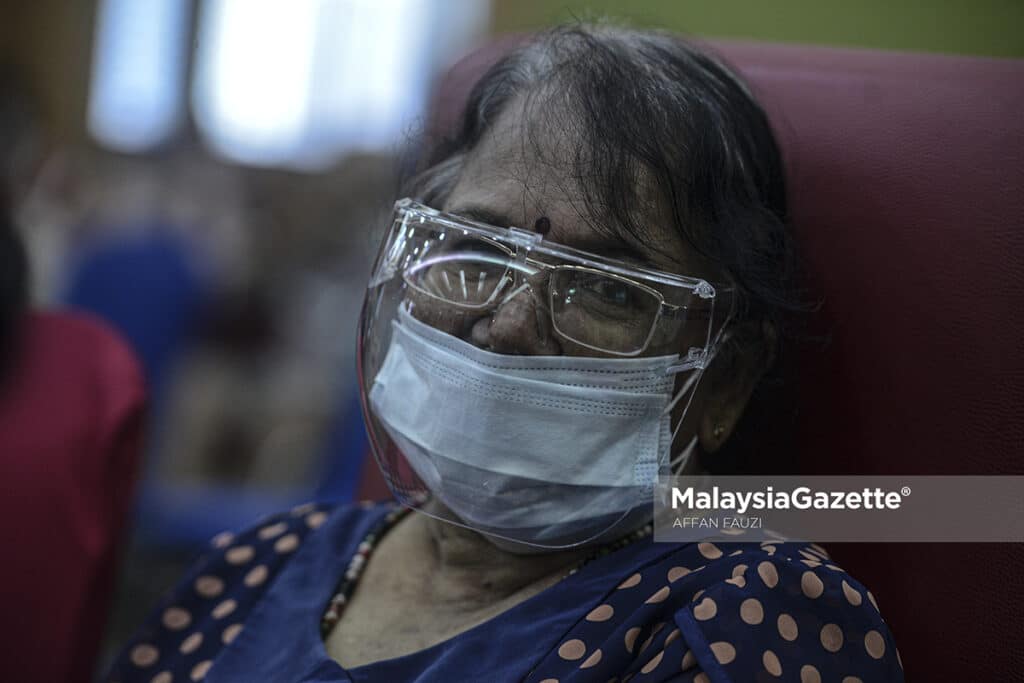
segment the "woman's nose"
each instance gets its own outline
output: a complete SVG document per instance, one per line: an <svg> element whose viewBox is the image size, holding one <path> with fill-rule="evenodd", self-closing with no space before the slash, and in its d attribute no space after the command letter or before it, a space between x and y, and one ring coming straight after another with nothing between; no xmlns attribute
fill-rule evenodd
<svg viewBox="0 0 1024 683"><path fill-rule="evenodd" d="M531 289L525 286L523 289L500 304L491 316L482 318L475 323L471 332L471 342L479 347L506 354L531 355L562 355L562 350L551 329L550 315L544 306L539 302Z"/></svg>

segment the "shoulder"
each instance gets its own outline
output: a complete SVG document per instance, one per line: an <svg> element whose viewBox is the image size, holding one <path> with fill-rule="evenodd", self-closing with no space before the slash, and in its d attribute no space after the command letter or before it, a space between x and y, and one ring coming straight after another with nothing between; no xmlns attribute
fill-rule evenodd
<svg viewBox="0 0 1024 683"><path fill-rule="evenodd" d="M98 318L86 313L64 311L59 313L33 312L27 316L25 330L28 347L65 367L94 375L95 381L107 380L112 372L115 381L141 387L143 383L141 367L129 345L114 329Z"/></svg>
<svg viewBox="0 0 1024 683"><path fill-rule="evenodd" d="M142 416L146 400L146 391L142 368L132 350L117 333L99 320L87 315L66 312L54 313L33 312L26 315L14 353L13 364L0 395L0 406L19 423L20 431L13 431L12 436L20 441L30 435L35 449L58 437L64 441L73 436L79 449L94 442L111 440ZM27 430L22 422L32 425Z"/></svg>
<svg viewBox="0 0 1024 683"><path fill-rule="evenodd" d="M266 594L267 590L308 536L317 532L330 518L351 517L354 528L360 519L379 513L381 507L365 505L343 506L307 504L266 518L248 529L238 532L223 532L212 539L207 550L157 606L118 657L106 680L118 682L187 679L192 675L197 681L224 647L230 643L244 627L247 616ZM165 678L153 678L167 671Z"/></svg>
<svg viewBox="0 0 1024 683"><path fill-rule="evenodd" d="M880 614L873 596L866 588L833 562L821 546L803 543L704 543L677 545L655 555L618 582L586 620L614 615L615 626L601 634L602 658L619 660L615 676L629 675L634 683L661 681L696 681L700 682L774 680L829 681L903 681L903 674L893 638Z"/></svg>
<svg viewBox="0 0 1024 683"><path fill-rule="evenodd" d="M677 610L674 617L697 664L712 680L760 680L764 673L810 681L835 679L870 681L902 680L902 670L894 641L869 590L832 561L823 547L806 543L700 543L685 558L701 562L695 567L674 564L678 554L662 563L668 581L676 577L681 587L672 604Z"/></svg>

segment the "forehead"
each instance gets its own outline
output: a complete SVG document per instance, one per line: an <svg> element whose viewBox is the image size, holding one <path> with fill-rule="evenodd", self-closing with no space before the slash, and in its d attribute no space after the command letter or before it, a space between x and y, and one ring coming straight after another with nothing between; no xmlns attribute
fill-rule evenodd
<svg viewBox="0 0 1024 683"><path fill-rule="evenodd" d="M585 156L579 152L585 142L569 123L548 111L537 112L545 103L528 103L521 99L511 103L490 127L464 164L458 181L442 209L492 223L532 230L540 217L548 218L551 227L546 240L627 260L662 271L713 279L712 269L702 262L665 217L667 213L655 193L644 187L634 187L636 198L633 217L643 228L642 235L634 236L596 213L591 205L602 201L601 192L586 192L583 182L601 182L587 173Z"/></svg>
<svg viewBox="0 0 1024 683"><path fill-rule="evenodd" d="M491 126L469 156L446 208L469 202L502 209L506 216L517 221L517 227L530 228L534 222L526 219L547 216L555 226L562 226L562 230L587 222L583 190L569 155L576 141L560 127L537 126L537 117L529 115L532 109L522 99L513 102Z"/></svg>

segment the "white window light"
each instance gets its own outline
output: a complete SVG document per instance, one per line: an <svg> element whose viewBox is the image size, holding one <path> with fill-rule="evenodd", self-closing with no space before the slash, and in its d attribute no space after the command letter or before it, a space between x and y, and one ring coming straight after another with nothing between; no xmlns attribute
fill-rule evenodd
<svg viewBox="0 0 1024 683"><path fill-rule="evenodd" d="M360 150L378 150L393 147L423 110L431 77L442 61L481 30L488 14L488 3L481 0L206 0L202 8L192 103L197 125L209 145L220 155L245 164L283 166L311 170L327 166L345 153Z"/></svg>
<svg viewBox="0 0 1024 683"><path fill-rule="evenodd" d="M275 165L288 161L301 141L309 113L318 8L316 0L208 0L203 4L200 19L195 81L193 85L193 109L199 128L215 151L233 160L260 165Z"/></svg>
<svg viewBox="0 0 1024 683"><path fill-rule="evenodd" d="M140 152L155 147L173 135L181 121L187 23L189 14L187 0L101 0L99 4L88 108L88 127L93 136L108 147L125 152Z"/></svg>

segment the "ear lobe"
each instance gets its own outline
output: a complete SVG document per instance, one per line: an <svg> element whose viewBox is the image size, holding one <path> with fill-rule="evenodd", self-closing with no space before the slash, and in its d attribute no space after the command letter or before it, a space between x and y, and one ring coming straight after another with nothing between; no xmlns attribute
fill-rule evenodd
<svg viewBox="0 0 1024 683"><path fill-rule="evenodd" d="M709 389L705 401L705 408L702 414L698 433L700 445L704 452L710 454L719 450L731 436L743 413L759 380L770 367L774 359L777 335L774 326L767 322L761 323L750 322L733 329L733 338L738 341L749 340L741 347L736 343L730 344L721 350L707 371ZM750 348L756 344L760 348Z"/></svg>
<svg viewBox="0 0 1024 683"><path fill-rule="evenodd" d="M699 433L699 443L704 452L710 454L717 452L731 435L742 412L742 406L739 412L732 410L730 401L716 409L709 405L707 410L703 413ZM743 408L746 404L746 400L743 400Z"/></svg>

